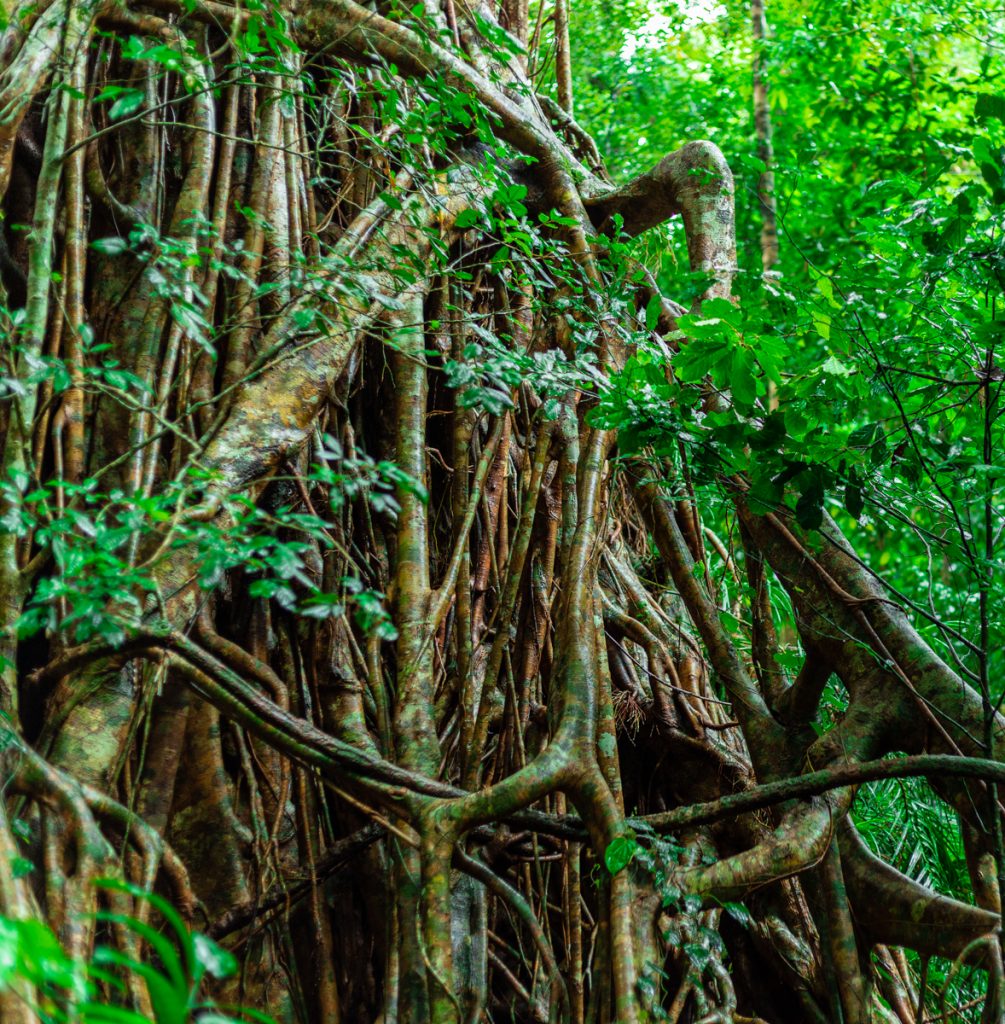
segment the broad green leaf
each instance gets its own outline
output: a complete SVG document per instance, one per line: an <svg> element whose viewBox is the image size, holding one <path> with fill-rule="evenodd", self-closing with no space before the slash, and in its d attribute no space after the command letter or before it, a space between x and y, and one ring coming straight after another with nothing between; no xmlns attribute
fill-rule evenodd
<svg viewBox="0 0 1005 1024"><path fill-rule="evenodd" d="M1005 95L983 93L977 96L975 107L975 115L979 117L990 118L1005 122Z"/></svg>
<svg viewBox="0 0 1005 1024"><path fill-rule="evenodd" d="M454 226L459 229L467 229L472 227L478 223L480 219L480 213L476 210L469 208L460 211L457 215L454 222Z"/></svg>
<svg viewBox="0 0 1005 1024"><path fill-rule="evenodd" d="M817 489L811 489L801 494L797 502L795 511L797 520L804 529L817 529L821 525L823 516L823 496Z"/></svg>
<svg viewBox="0 0 1005 1024"><path fill-rule="evenodd" d="M616 874L625 868L632 860L638 848L638 843L633 835L623 835L617 837L610 842L605 851L605 864L610 874Z"/></svg>
<svg viewBox="0 0 1005 1024"><path fill-rule="evenodd" d="M864 508L864 497L861 487L855 484L849 483L845 489L845 507L849 514L856 520L860 519Z"/></svg>
<svg viewBox="0 0 1005 1024"><path fill-rule="evenodd" d="M645 323L647 331L653 331L657 326L662 308L662 297L658 294L654 294L649 300L646 306L645 313Z"/></svg>

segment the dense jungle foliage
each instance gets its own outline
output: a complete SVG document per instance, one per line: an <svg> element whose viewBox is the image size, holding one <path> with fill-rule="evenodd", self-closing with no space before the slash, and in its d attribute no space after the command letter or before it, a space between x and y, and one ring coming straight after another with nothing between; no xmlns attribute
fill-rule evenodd
<svg viewBox="0 0 1005 1024"><path fill-rule="evenodd" d="M1004 1022L1005 538L1005 10L990 0L364 0L5 0L0 20L0 1016L1 1024L489 1024L915 1024Z"/></svg>

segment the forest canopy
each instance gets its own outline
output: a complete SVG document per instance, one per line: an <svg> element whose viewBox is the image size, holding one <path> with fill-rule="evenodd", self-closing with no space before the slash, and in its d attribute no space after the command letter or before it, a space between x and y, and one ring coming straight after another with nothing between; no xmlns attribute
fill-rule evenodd
<svg viewBox="0 0 1005 1024"><path fill-rule="evenodd" d="M1005 12L989 0L578 0L6 0L0 21L0 1014L2 1024L484 1024L921 1024L1004 1021L1005 733L1005 432L1001 421L1005 330Z"/></svg>

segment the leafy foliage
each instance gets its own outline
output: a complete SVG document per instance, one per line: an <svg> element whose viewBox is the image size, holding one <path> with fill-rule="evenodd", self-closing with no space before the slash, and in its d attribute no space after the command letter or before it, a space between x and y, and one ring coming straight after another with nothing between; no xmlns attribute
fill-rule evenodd
<svg viewBox="0 0 1005 1024"><path fill-rule="evenodd" d="M90 961L82 962L67 956L54 933L42 922L34 919L20 920L0 916L0 987L24 993L43 1024L187 1024L196 1020L213 1024L237 1024L245 1018L268 1024L268 1017L253 1011L243 1011L235 1017L222 1012L202 994L206 981L227 979L237 971L237 959L205 935L189 930L171 904L158 895L116 879L103 879L98 884L107 891L121 892L157 910L165 924L163 931L129 914L101 910L95 917L101 924L123 928L149 947L149 954L138 961L114 946L98 944ZM131 993L136 982L144 988L153 1012L152 1020L130 1007Z"/></svg>
<svg viewBox="0 0 1005 1024"><path fill-rule="evenodd" d="M633 7L621 32L610 34L604 5L577 12L579 42L596 56L576 86L581 118L606 142L619 173L646 167L685 136L707 135L729 154L737 181L740 306L706 304L700 316L681 317L680 352L672 356L644 341L602 398L598 422L619 428L622 452L645 449L674 460L683 440L698 483L714 484L717 474L744 474L756 508L788 508L803 528L820 527L824 511L858 525L882 552L877 566L918 608L945 601L923 629L933 647L977 673L973 656L948 634L978 634L978 595L1001 568L994 541L1002 525L1001 315L1005 260L1005 124L1002 117L1000 55L979 41L994 30L994 13L981 3L957 7L827 3L805 9L771 5L772 36L766 45L781 223L781 261L769 275L760 274L758 182L763 166L753 152L749 78L752 39L737 10L726 5ZM687 290L683 256L652 265L668 295ZM689 125L657 116L675 94L688 96ZM991 637L1005 636L1005 612L998 587L989 607ZM1001 679L1001 642L990 647L994 677ZM709 389L730 401L709 403ZM983 522L991 506L991 538Z"/></svg>

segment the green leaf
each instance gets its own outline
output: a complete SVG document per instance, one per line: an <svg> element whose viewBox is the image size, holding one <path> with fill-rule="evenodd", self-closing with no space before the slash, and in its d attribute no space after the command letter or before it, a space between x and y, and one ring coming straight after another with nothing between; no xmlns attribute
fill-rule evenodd
<svg viewBox="0 0 1005 1024"><path fill-rule="evenodd" d="M851 376L855 371L847 366L834 356L832 354L824 363L821 368L823 372L836 376L844 377Z"/></svg>
<svg viewBox="0 0 1005 1024"><path fill-rule="evenodd" d="M92 248L98 252L107 255L118 255L126 252L129 248L128 242L124 239L116 237L106 237L108 238L98 239L92 242Z"/></svg>
<svg viewBox="0 0 1005 1024"><path fill-rule="evenodd" d="M864 497L861 487L850 482L845 489L845 507L849 514L856 520L860 520L864 507Z"/></svg>
<svg viewBox="0 0 1005 1024"><path fill-rule="evenodd" d="M657 327L662 307L662 297L658 294L654 294L648 302L645 311L645 322L647 331L653 331Z"/></svg>
<svg viewBox="0 0 1005 1024"><path fill-rule="evenodd" d="M869 447L877 431L877 424L873 423L869 423L855 429L848 438L848 446L854 448L865 448Z"/></svg>
<svg viewBox="0 0 1005 1024"><path fill-rule="evenodd" d="M235 956L229 951L224 949L209 937L201 933L194 933L193 938L193 945L197 961L213 978L220 979L232 976L236 973L238 965Z"/></svg>
<svg viewBox="0 0 1005 1024"><path fill-rule="evenodd" d="M632 860L639 847L634 835L626 834L615 838L608 845L605 851L605 865L612 876L625 868Z"/></svg>
<svg viewBox="0 0 1005 1024"><path fill-rule="evenodd" d="M123 925L132 931L155 951L174 986L179 989L186 988L186 979L175 948L170 940L150 925L128 915L100 911L94 915L96 920L109 923Z"/></svg>
<svg viewBox="0 0 1005 1024"><path fill-rule="evenodd" d="M750 913L743 904L735 902L727 902L723 904L723 909L740 924L745 927L749 926L753 922Z"/></svg>
<svg viewBox="0 0 1005 1024"><path fill-rule="evenodd" d="M751 352L747 349L737 348L733 353L730 366L729 384L734 401L740 406L743 411L749 410L755 402L757 393L756 379L753 373L753 361Z"/></svg>
<svg viewBox="0 0 1005 1024"><path fill-rule="evenodd" d="M977 117L992 118L1005 122L1005 96L985 93L977 97L974 113Z"/></svg>
<svg viewBox="0 0 1005 1024"><path fill-rule="evenodd" d="M704 946L697 943L685 943L683 949L688 958L691 962L699 971L703 971L708 965L711 958L711 951Z"/></svg>
<svg viewBox="0 0 1005 1024"><path fill-rule="evenodd" d="M979 167L982 176L987 185L993 192L1000 188L1003 177L1003 173L999 166L990 162L982 162Z"/></svg>
<svg viewBox="0 0 1005 1024"><path fill-rule="evenodd" d="M758 476L753 481L748 496L753 508L759 513L773 511L781 501L783 497L783 487L767 476Z"/></svg>
<svg viewBox="0 0 1005 1024"><path fill-rule="evenodd" d="M152 965L139 962L112 948L100 946L94 952L94 962L100 966L112 966L135 974L142 978L146 985L157 1019L157 1024L186 1024L188 1004L188 987L175 985Z"/></svg>
<svg viewBox="0 0 1005 1024"><path fill-rule="evenodd" d="M19 856L11 857L11 870L14 878L22 878L28 875L34 870L34 866L32 862L26 858Z"/></svg>
<svg viewBox="0 0 1005 1024"><path fill-rule="evenodd" d="M798 523L805 529L818 529L822 523L823 515L823 494L818 488L812 487L799 496L795 511Z"/></svg>
<svg viewBox="0 0 1005 1024"><path fill-rule="evenodd" d="M727 299L722 297L715 297L702 302L700 313L700 319L717 319L723 321L738 329L743 323L743 311Z"/></svg>
<svg viewBox="0 0 1005 1024"><path fill-rule="evenodd" d="M458 229L464 230L472 227L479 222L480 216L479 211L469 208L459 212L455 219L454 225Z"/></svg>
<svg viewBox="0 0 1005 1024"><path fill-rule="evenodd" d="M728 610L722 609L719 612L719 619L727 633L735 634L739 632L740 626L740 620Z"/></svg>
<svg viewBox="0 0 1005 1024"><path fill-rule="evenodd" d="M832 279L825 276L817 277L816 286L817 290L825 299L829 305L835 308L840 308L840 304L834 299L834 288Z"/></svg>
<svg viewBox="0 0 1005 1024"><path fill-rule="evenodd" d="M113 121L119 120L133 114L142 107L145 99L144 92L139 89L128 89L120 94L109 109L109 119Z"/></svg>
<svg viewBox="0 0 1005 1024"><path fill-rule="evenodd" d="M182 948L189 974L193 975L197 967L191 934L177 910L165 899L157 893L150 892L136 885L113 878L101 878L94 883L100 887L114 889L127 892L135 898L145 900L157 909L175 934L176 939Z"/></svg>

